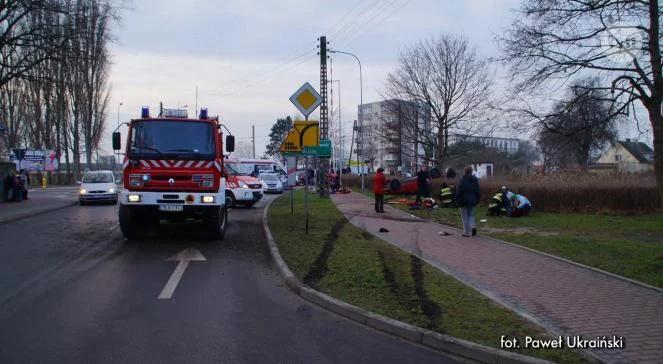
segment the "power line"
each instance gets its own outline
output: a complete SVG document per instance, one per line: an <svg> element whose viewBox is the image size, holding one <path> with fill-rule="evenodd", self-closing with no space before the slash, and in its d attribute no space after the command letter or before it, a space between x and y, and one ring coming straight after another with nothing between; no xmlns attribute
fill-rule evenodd
<svg viewBox="0 0 663 364"><path fill-rule="evenodd" d="M339 30L338 33L328 35L331 38L337 38L342 36L342 35L362 22L362 19L366 13L370 14L371 11L375 9L373 6L379 4L381 0L374 0L374 1L366 3L366 6L362 9L353 17L351 21L344 25L344 27Z"/></svg>
<svg viewBox="0 0 663 364"><path fill-rule="evenodd" d="M359 8L357 7L365 0L359 0L351 9L351 10L337 21L327 32L327 34L331 35L340 30L344 28L343 26L338 27L336 30L337 26L338 26L345 22L350 21L353 19L351 16L355 9Z"/></svg>
<svg viewBox="0 0 663 364"><path fill-rule="evenodd" d="M380 20L371 27L372 29L377 25L383 22L387 17L378 18L381 16L388 10L398 2L398 0L391 0L384 3L382 7L381 7L364 21L358 24L358 26L351 29L343 36L339 38L336 42L339 46L346 44L352 39L359 35L377 19ZM395 7L389 15L390 16L397 10L401 7Z"/></svg>
<svg viewBox="0 0 663 364"><path fill-rule="evenodd" d="M257 85L266 81L270 81L274 76L304 62L299 62L293 65L287 66L290 64L309 55L311 56L315 55L314 50L315 52L316 48L310 48L304 52L289 59L284 63L273 68L270 71L266 72L260 76L254 81L248 83L243 86L221 96L231 96L238 95L252 87Z"/></svg>
<svg viewBox="0 0 663 364"><path fill-rule="evenodd" d="M359 33L354 37L348 40L344 43L348 44L358 40L362 37L369 33L378 26L382 24L386 20L390 18L399 10L409 3L412 0L405 0L402 4L398 5L387 15L378 20L379 21L372 25L365 31ZM367 27L368 25L371 23L367 23Z"/></svg>

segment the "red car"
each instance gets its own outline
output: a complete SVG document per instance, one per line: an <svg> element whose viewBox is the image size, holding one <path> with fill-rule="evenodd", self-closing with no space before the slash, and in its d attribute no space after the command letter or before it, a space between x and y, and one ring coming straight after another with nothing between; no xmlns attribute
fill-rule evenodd
<svg viewBox="0 0 663 364"><path fill-rule="evenodd" d="M403 179L395 179L387 180L387 184L385 188L385 194L416 194L418 189L417 176ZM440 171L436 168L432 168L430 171L431 178L437 178L441 177Z"/></svg>

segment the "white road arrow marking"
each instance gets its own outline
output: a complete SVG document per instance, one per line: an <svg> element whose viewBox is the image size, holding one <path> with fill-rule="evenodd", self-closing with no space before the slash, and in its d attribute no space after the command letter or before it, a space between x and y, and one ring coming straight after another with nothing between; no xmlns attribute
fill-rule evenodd
<svg viewBox="0 0 663 364"><path fill-rule="evenodd" d="M170 299L189 264L190 261L206 261L206 259L199 250L192 248L186 248L165 261L180 261L158 297L160 299Z"/></svg>

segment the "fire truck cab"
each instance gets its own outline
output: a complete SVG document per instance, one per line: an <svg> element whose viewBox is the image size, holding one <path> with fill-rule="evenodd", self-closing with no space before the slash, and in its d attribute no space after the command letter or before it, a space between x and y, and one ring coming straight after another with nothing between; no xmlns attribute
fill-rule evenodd
<svg viewBox="0 0 663 364"><path fill-rule="evenodd" d="M210 118L206 109L202 109L198 118L188 118L186 110L163 110L158 117L151 117L147 107L142 108L141 118L131 120L128 124L128 135L126 139L123 168L123 186L119 195L119 221L123 235L129 240L141 238L149 225L159 225L161 220L179 221L192 218L203 220L208 233L215 239L222 239L226 230L228 212L226 198L226 187L228 183L228 175L224 168L223 135L218 117ZM113 135L113 149L121 149L121 134L116 131ZM225 142L226 149L229 153L234 150L234 136L228 135Z"/></svg>

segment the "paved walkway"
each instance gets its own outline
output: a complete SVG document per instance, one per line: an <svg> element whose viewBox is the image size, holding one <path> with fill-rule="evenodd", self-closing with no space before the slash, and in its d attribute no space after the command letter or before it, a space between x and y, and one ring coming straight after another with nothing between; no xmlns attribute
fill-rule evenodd
<svg viewBox="0 0 663 364"><path fill-rule="evenodd" d="M507 244L480 237L462 238L458 230L420 220L400 210L388 208L386 214L379 215L373 212L373 201L362 195L353 193L345 195L332 195L337 206L353 224L368 231L421 258L543 326L562 335L581 335L587 338L616 335L624 337L625 346L624 350L604 349L593 351L607 362L663 363L663 293L604 274ZM378 233L381 227L389 229L389 233ZM439 234L442 229L452 235L444 236Z"/></svg>
<svg viewBox="0 0 663 364"><path fill-rule="evenodd" d="M0 224L8 222L61 208L75 204L78 200L78 186L54 186L44 190L38 189L30 189L28 193L29 199L19 202L10 202L0 201Z"/></svg>

